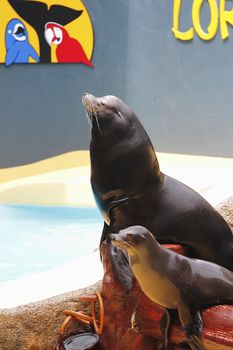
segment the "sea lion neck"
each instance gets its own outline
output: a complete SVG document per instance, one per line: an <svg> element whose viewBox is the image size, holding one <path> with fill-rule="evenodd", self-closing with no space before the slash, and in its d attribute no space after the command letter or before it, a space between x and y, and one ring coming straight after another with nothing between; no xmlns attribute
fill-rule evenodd
<svg viewBox="0 0 233 350"><path fill-rule="evenodd" d="M148 187L151 184L158 185L163 183L163 175L160 171L159 164L152 145L149 143L137 145L130 143L120 142L104 149L101 147L96 147L96 144L92 142L90 148L91 172L91 181L95 183L95 187L103 187L105 191L101 190L101 191L106 193L114 190L127 189L131 189L133 184L133 187L138 189L146 183ZM144 171L140 168L139 163L143 164Z"/></svg>
<svg viewBox="0 0 233 350"><path fill-rule="evenodd" d="M137 184L140 178L140 183L148 182L148 184L153 183L163 183L163 176L160 171L159 164L152 144L144 128L142 127L140 122L135 118L135 126L132 122L127 128L113 131L110 135L105 135L104 130L101 136L96 129L96 127L92 128L92 137L90 145L90 154L92 173L102 174L105 183L109 177L113 178L111 182L114 188L127 187L131 184ZM137 164L143 164L144 171L142 175L142 170ZM129 184L125 185L128 178Z"/></svg>
<svg viewBox="0 0 233 350"><path fill-rule="evenodd" d="M155 240L153 236L151 237L149 239L149 237L145 240L146 244L139 249L140 260L146 261L147 263L148 261L151 266L151 261L153 261L153 264L158 264L158 266L161 262L161 257L166 255L166 251L163 249L161 247L157 241Z"/></svg>
<svg viewBox="0 0 233 350"><path fill-rule="evenodd" d="M158 243L151 240L149 242L145 242L145 246L143 244L135 248L135 254L128 254L130 265L135 276L137 278L142 289L146 285L151 284L150 280L154 280L155 285L153 289L161 288L161 284L163 280L166 275L164 271L169 263L169 257L166 251L161 248Z"/></svg>

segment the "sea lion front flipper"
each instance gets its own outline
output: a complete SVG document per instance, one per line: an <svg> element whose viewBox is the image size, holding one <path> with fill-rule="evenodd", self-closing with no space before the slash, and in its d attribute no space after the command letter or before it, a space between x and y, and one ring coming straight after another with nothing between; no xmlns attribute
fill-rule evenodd
<svg viewBox="0 0 233 350"><path fill-rule="evenodd" d="M124 288L124 289L128 291L132 289L133 281L133 276L126 253L122 250L118 249L113 246L111 242L108 242L108 247L109 255L113 268L114 271L118 280Z"/></svg>
<svg viewBox="0 0 233 350"><path fill-rule="evenodd" d="M184 303L183 304L178 306L179 317L184 331L189 341L189 344L192 349L193 350L205 350L202 340L200 335L201 335L203 328L203 324L201 316L199 311L191 312L189 306Z"/></svg>
<svg viewBox="0 0 233 350"><path fill-rule="evenodd" d="M172 317L171 310L165 308L164 311L163 315L160 321L160 328L163 335L163 346L165 350L168 348L169 334L170 327L171 325Z"/></svg>

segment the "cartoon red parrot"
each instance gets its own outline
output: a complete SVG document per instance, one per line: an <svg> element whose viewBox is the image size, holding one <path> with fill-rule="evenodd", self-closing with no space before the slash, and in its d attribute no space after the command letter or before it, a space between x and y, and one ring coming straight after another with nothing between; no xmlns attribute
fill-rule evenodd
<svg viewBox="0 0 233 350"><path fill-rule="evenodd" d="M77 39L71 38L65 28L61 25L57 23L52 22L48 22L45 26L45 38L50 46L53 44L57 45L56 52L57 59L59 63L72 63L70 62L82 63L88 66L93 67L95 66L91 62L87 57L81 45Z"/></svg>

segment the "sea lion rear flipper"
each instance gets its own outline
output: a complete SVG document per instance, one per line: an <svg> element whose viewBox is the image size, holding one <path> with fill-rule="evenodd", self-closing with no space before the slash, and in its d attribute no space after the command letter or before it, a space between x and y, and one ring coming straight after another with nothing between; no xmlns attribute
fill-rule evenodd
<svg viewBox="0 0 233 350"><path fill-rule="evenodd" d="M125 252L121 250L116 248L109 242L108 245L109 256L115 273L118 280L124 288L124 289L128 291L132 289L133 281L133 274L131 270L127 256Z"/></svg>

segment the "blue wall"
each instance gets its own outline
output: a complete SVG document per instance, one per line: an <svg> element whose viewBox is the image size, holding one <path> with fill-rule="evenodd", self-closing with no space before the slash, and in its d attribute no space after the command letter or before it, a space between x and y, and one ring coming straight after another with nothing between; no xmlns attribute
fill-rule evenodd
<svg viewBox="0 0 233 350"><path fill-rule="evenodd" d="M87 91L99 96L107 94L114 94L125 100L138 114L152 139L155 149L159 151L232 157L233 100L233 33L230 27L230 38L224 42L219 34L211 41L205 42L196 36L191 42L177 41L172 33L173 1L135 0L85 0L84 2L91 16L95 33L95 47L92 61L95 65L94 69L79 64L61 65L14 65L8 68L1 64L0 69L0 168L14 166L33 162L70 151L88 148L90 137L89 127L81 103L81 95ZM182 31L191 25L191 2L184 1L180 18ZM204 4L201 19L204 29L209 20L208 2Z"/></svg>

